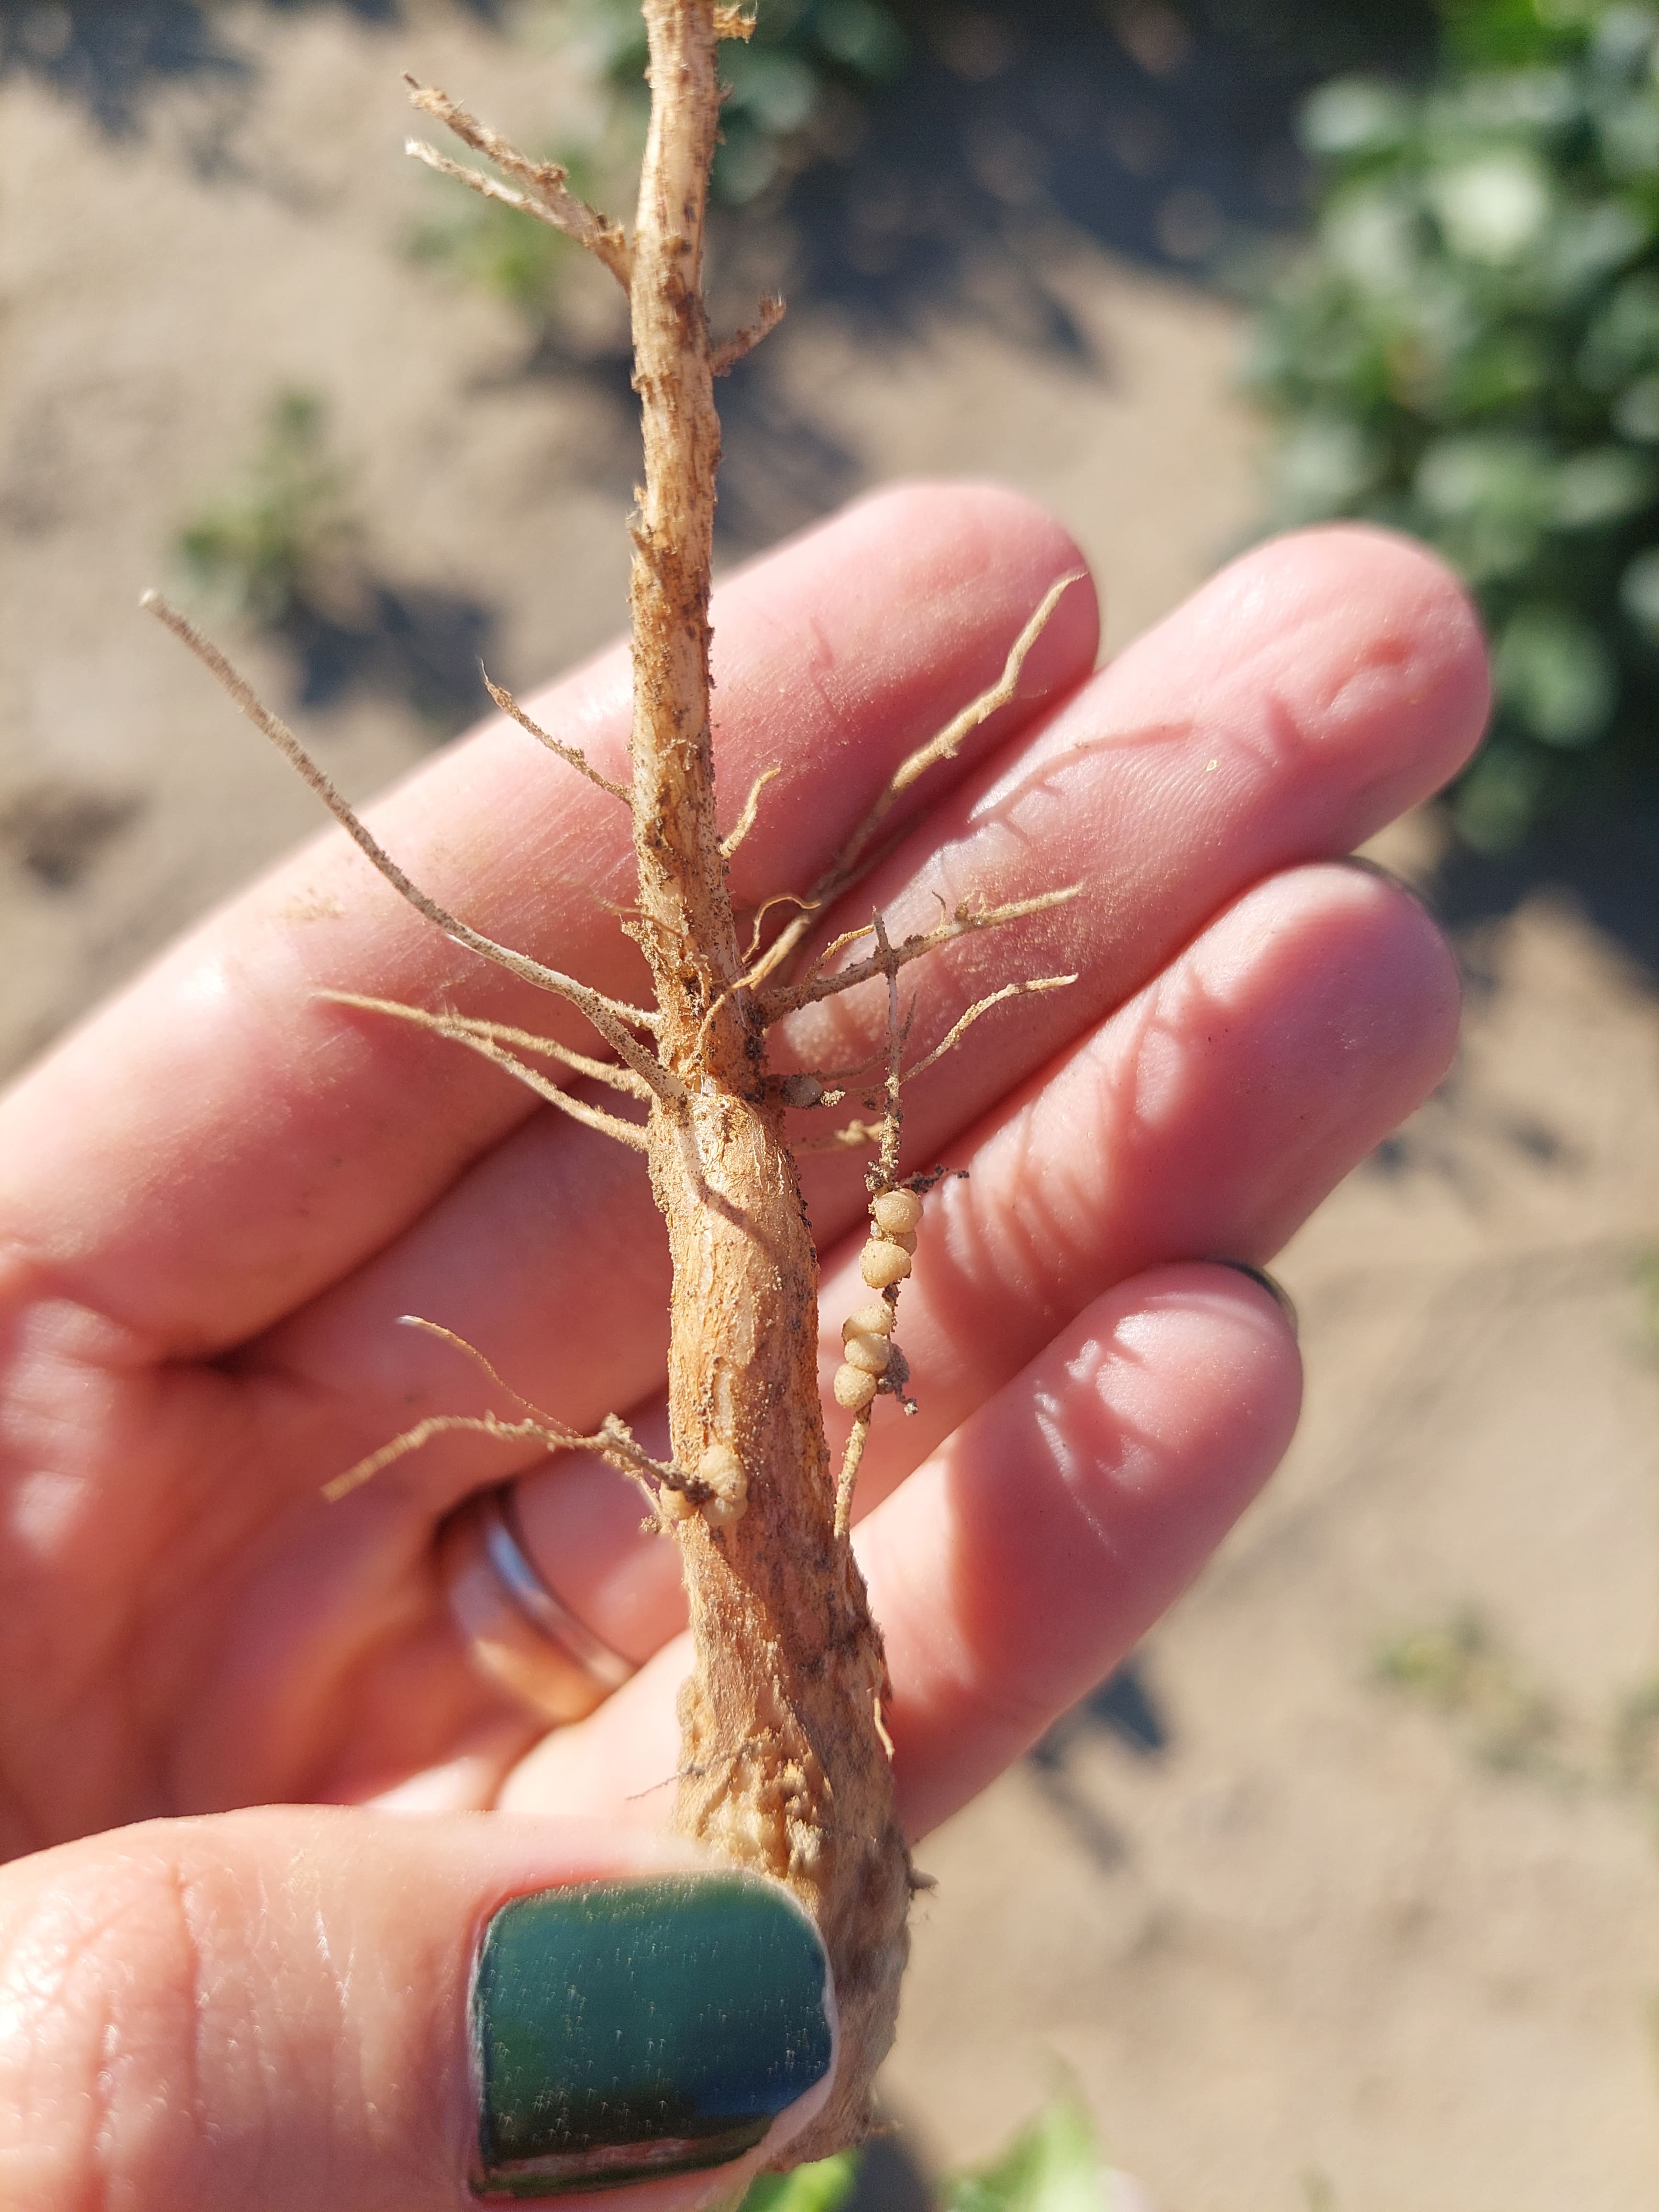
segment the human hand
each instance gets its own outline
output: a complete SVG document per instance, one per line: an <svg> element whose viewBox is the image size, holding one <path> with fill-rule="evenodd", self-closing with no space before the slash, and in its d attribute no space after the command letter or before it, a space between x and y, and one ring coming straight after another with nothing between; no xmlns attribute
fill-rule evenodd
<svg viewBox="0 0 1659 2212"><path fill-rule="evenodd" d="M628 1412L647 1439L662 1375L667 1256L638 1159L569 1122L453 1044L315 996L337 988L564 1033L557 1010L434 934L331 832L206 924L24 1080L0 1109L0 1231L5 1340L0 1832L13 1863L0 1878L0 2202L32 2212L105 2192L135 2207L450 2207L464 2203L474 2124L465 1989L479 1929L507 1898L687 1863L657 1837L678 1753L672 1698L685 1665L673 1547L641 1534L638 1496L606 1467L442 1438L331 1507L319 1485L422 1416L500 1407L470 1363L395 1320L420 1313L481 1346L514 1389L572 1424ZM1008 976L1077 969L1075 987L997 1010L908 1096L907 1162L968 1167L933 1198L902 1325L919 1415L878 1419L863 1467L858 1547L888 1648L898 1797L913 1838L965 1802L1121 1657L1196 1570L1285 1447L1299 1395L1293 1334L1272 1296L1220 1260L1258 1263L1434 1084L1451 1050L1457 988L1446 950L1415 900L1338 858L1456 769L1485 715L1485 662L1462 596L1422 553L1376 532L1334 530L1251 553L1098 676L1088 591L1066 593L1008 708L915 793L904 842L848 901L903 928L969 894L993 901L1078 881L1084 896L1015 928L961 939L916 969L921 1042ZM982 687L1073 550L1055 526L1008 494L933 488L871 500L736 578L716 599L717 758L732 813L759 769L782 761L732 873L738 907L810 881L900 758ZM623 811L505 724L490 724L373 810L377 833L424 889L494 937L626 994L634 957L610 910L629 896ZM434 1565L439 1524L473 1490L511 1478L529 1551L567 1605L640 1672L584 1723L547 1734L469 1664ZM618 651L526 704L614 777L625 768L627 662ZM830 1335L854 1304L864 1199L854 1161L807 1163ZM849 1065L882 1034L875 989L812 1008L790 1034L804 1063ZM731 2170L648 2187L662 2212L731 2187ZM819 2093L780 2075L781 2129L802 2124Z"/></svg>

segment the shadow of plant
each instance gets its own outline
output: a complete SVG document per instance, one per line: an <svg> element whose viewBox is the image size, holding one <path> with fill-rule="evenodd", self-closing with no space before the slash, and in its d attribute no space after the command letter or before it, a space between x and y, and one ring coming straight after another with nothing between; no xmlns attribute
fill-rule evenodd
<svg viewBox="0 0 1659 2212"><path fill-rule="evenodd" d="M10 794L0 805L0 848L38 885L52 893L68 892L81 882L103 851L143 812L144 801L136 795L55 777L39 780Z"/></svg>
<svg viewBox="0 0 1659 2212"><path fill-rule="evenodd" d="M258 75L256 62L227 34L224 9L212 0L10 0L0 9L0 76L30 73L77 104L109 135L122 137L143 128L147 100L167 85L187 82L232 89L243 88ZM398 0L264 0L270 12L293 15L331 6L367 22L391 24L402 18ZM498 0L459 0L465 12L490 21L500 13Z"/></svg>
<svg viewBox="0 0 1659 2212"><path fill-rule="evenodd" d="M1125 1856L1125 1845L1117 1830L1072 1771L1073 1756L1083 1741L1110 1735L1138 1758L1156 1760L1170 1746L1168 1723L1135 1661L1131 1659L1057 1721L1026 1755L1027 1769L1083 1850L1101 1868L1116 1864Z"/></svg>
<svg viewBox="0 0 1659 2212"><path fill-rule="evenodd" d="M263 439L235 492L190 520L179 533L174 550L194 586L284 648L293 667L296 702L313 710L333 705L355 691L368 690L399 700L430 726L434 737L448 735L478 711L482 691L479 671L493 625L489 609L469 596L391 579L375 572L348 503L346 477L327 450L325 410L316 395L292 391L277 395L269 411Z"/></svg>

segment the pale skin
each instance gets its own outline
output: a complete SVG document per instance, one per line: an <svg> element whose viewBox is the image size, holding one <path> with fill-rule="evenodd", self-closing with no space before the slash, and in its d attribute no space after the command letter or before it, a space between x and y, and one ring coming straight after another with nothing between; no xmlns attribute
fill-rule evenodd
<svg viewBox="0 0 1659 2212"><path fill-rule="evenodd" d="M686 1666L675 1548L641 1532L639 1493L608 1467L446 1437L331 1507L319 1485L425 1413L483 1411L489 1389L463 1358L395 1322L419 1312L479 1344L514 1388L579 1428L621 1410L648 1443L662 1389L667 1255L640 1161L444 1040L319 999L331 988L544 1027L547 1002L432 933L333 831L218 915L21 1083L0 1109L5 1370L0 1734L0 2201L29 2212L110 2197L132 2207L453 2208L466 2203L465 1968L480 1918L520 1889L658 1862L678 1744L672 1697ZM969 1798L1121 1658L1190 1578L1283 1453L1299 1402L1295 1339L1272 1297L1218 1260L1266 1262L1324 1193L1439 1079L1456 1030L1455 972L1431 922L1407 893L1337 859L1455 771L1484 720L1485 660L1462 594L1420 551L1358 530L1287 539L1249 555L1099 675L1090 587L1064 595L1010 706L904 802L905 839L836 918L924 928L946 902L1081 883L1070 906L948 947L908 972L924 1048L974 1000L1012 977L1076 969L1079 985L990 1013L914 1089L904 1161L969 1169L933 1196L900 1325L919 1413L879 1401L859 1480L857 1547L887 1646L899 1808L913 1842ZM715 753L728 822L762 769L782 764L731 872L738 909L813 878L901 758L997 675L1012 639L1077 552L1057 526L1011 494L918 488L867 502L734 580L715 603ZM638 995L637 966L602 901L628 898L627 817L614 799L498 721L369 811L376 832L427 890L491 935L622 995ZM471 1672L435 1584L432 1532L469 1490L520 1471L530 1540L561 1595L642 1671L587 1723L546 1738ZM805 1170L823 1274L826 1382L854 1306L864 1199L855 1162L826 1154ZM624 767L626 661L616 653L523 703L608 775ZM790 1048L804 1065L848 1065L879 1046L886 996L880 982L796 1016ZM729 2189L731 2173L629 2191L669 2212Z"/></svg>

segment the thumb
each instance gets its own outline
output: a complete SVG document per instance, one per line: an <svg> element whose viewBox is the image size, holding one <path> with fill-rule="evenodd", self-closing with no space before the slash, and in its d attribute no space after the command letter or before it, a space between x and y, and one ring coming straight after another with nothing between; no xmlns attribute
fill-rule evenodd
<svg viewBox="0 0 1659 2212"><path fill-rule="evenodd" d="M144 1824L43 1852L0 1870L0 2199L9 2212L112 2203L147 2212L458 2212L477 2199L620 2190L615 2212L695 2212L774 2156L824 2103L833 2063L834 2009L823 1951L811 1924L782 1889L759 1878L709 1869L680 1846L607 1824L490 1814L410 1815L345 1808L276 1808Z"/></svg>

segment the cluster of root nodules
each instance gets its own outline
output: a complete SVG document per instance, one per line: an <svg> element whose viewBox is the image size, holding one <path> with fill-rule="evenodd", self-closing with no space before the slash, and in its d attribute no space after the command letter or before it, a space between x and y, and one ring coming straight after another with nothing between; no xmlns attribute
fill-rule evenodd
<svg viewBox="0 0 1659 2212"><path fill-rule="evenodd" d="M894 1338L901 1285L911 1271L923 1209L921 1194L916 1188L901 1186L879 1189L870 1202L871 1233L860 1260L863 1280L878 1296L854 1312L842 1324L843 1361L833 1378L836 1402L854 1417L837 1488L836 1534L844 1537L849 1526L854 1488L874 1401L883 1392L895 1396L908 1413L915 1412L915 1402L907 1396L909 1368Z"/></svg>

